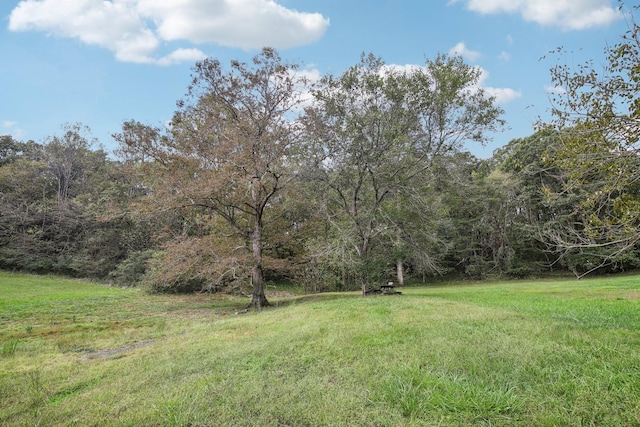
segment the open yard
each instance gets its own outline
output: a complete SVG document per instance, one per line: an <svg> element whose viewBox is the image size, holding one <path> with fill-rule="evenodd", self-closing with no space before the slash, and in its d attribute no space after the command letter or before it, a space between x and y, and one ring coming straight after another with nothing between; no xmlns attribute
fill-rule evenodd
<svg viewBox="0 0 640 427"><path fill-rule="evenodd" d="M248 299L221 295L147 295L138 290L110 288L85 282L46 277L0 273L0 425L7 426L106 426L423 426L427 425L640 426L640 276L603 277L585 280L512 282L406 287L401 296L360 297L358 293L294 295L276 289L269 298L277 307L259 312L242 312Z"/></svg>

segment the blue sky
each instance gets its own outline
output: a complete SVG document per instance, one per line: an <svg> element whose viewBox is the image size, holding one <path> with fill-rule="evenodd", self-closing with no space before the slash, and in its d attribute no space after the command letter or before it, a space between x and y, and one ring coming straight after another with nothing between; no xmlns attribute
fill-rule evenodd
<svg viewBox="0 0 640 427"><path fill-rule="evenodd" d="M19 140L45 141L47 137L61 134L62 124L79 122L91 128L92 134L108 151L115 147L110 135L119 131L123 121L133 119L156 126L170 120L178 100L184 96L195 61L209 55L227 65L231 59L248 60L264 45L276 47L284 59L302 64L309 72L338 74L359 61L361 52L371 52L393 65L424 65L425 58L434 59L438 53L458 53L470 64L483 70L481 86L495 95L510 129L493 136L493 141L485 147L468 147L475 154L485 158L512 139L531 135L537 119L549 120L550 68L558 62L575 66L591 58L597 66L604 64L603 47L617 43L628 26L613 0L204 0L3 0L0 5L0 98L0 135L10 134ZM561 45L569 53L562 56L548 54Z"/></svg>

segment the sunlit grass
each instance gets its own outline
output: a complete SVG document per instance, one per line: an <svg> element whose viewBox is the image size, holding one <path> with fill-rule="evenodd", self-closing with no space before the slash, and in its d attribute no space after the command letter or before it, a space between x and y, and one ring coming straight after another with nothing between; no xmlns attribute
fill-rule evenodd
<svg viewBox="0 0 640 427"><path fill-rule="evenodd" d="M45 277L0 274L0 345L5 348L0 359L0 425L120 425L237 426L450 425L640 425L640 277L631 276L579 281L541 281L405 288L402 296L360 298L357 292L298 297L276 294L277 307L257 313L239 314L248 300L220 295L163 296Z"/></svg>

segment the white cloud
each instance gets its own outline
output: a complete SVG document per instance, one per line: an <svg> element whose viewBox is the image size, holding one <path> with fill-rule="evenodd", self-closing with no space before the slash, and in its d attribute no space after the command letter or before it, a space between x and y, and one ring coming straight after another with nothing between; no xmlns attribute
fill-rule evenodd
<svg viewBox="0 0 640 427"><path fill-rule="evenodd" d="M464 42L460 42L449 50L449 55L456 55L461 56L465 59L469 61L475 61L482 56L479 52L471 50L467 48Z"/></svg>
<svg viewBox="0 0 640 427"><path fill-rule="evenodd" d="M495 102L498 104L505 104L522 97L521 91L517 91L513 89L509 88L504 88L484 87L486 93L495 98Z"/></svg>
<svg viewBox="0 0 640 427"><path fill-rule="evenodd" d="M562 95L566 93L566 89L560 86L555 86L545 85L544 88L545 92L549 94L553 94Z"/></svg>
<svg viewBox="0 0 640 427"><path fill-rule="evenodd" d="M381 70L381 74L384 74L386 71L402 73L406 73L410 74L421 71L425 71L426 69L424 66L412 64L398 65L400 64L391 64L387 65L384 65Z"/></svg>
<svg viewBox="0 0 640 427"><path fill-rule="evenodd" d="M330 21L317 13L305 13L285 8L271 0L60 0L23 0L13 9L9 18L9 29L13 31L42 31L54 36L78 39L84 43L99 46L113 51L117 59L128 62L168 64L202 58L203 54L197 49L181 48L159 59L156 53L164 41L183 41L193 43L214 43L226 46L250 49L268 46L282 49L311 43L321 38L328 27Z"/></svg>
<svg viewBox="0 0 640 427"><path fill-rule="evenodd" d="M483 88L488 95L494 97L497 104L505 104L522 97L522 92L511 88L497 88L485 85L484 83L489 77L489 72L480 67L477 67L480 72L480 78L479 76L478 86Z"/></svg>
<svg viewBox="0 0 640 427"><path fill-rule="evenodd" d="M193 62L204 59L208 56L198 49L191 48L189 49L180 48L165 56L159 59L157 62L160 65L170 65L187 61L188 62Z"/></svg>
<svg viewBox="0 0 640 427"><path fill-rule="evenodd" d="M304 13L285 8L272 0L174 0L170 1L146 0L138 0L138 8L143 15L157 21L157 33L164 40L189 40L196 43L217 43L227 46L248 49L260 48L266 46L282 48L304 45L319 40L327 29L330 22L319 13Z"/></svg>
<svg viewBox="0 0 640 427"><path fill-rule="evenodd" d="M610 0L464 0L468 9L484 14L511 13L518 13L527 21L533 22L546 26L555 26L567 30L580 30L595 27L605 27L621 17L620 12L612 6ZM449 4L461 2L459 0L449 1Z"/></svg>
<svg viewBox="0 0 640 427"><path fill-rule="evenodd" d="M3 120L2 123L2 128L6 130L1 132L3 135L6 132L14 138L17 139L21 139L25 134L24 130L18 127L18 123L16 121L8 120Z"/></svg>
<svg viewBox="0 0 640 427"><path fill-rule="evenodd" d="M499 59L504 61L508 61L511 59L511 55L506 51L502 51L499 55L498 57Z"/></svg>
<svg viewBox="0 0 640 427"><path fill-rule="evenodd" d="M317 68L316 69L314 64L307 64L302 70L298 70L296 74L300 75L308 80L312 82L316 82L320 80L322 78L322 74Z"/></svg>
<svg viewBox="0 0 640 427"><path fill-rule="evenodd" d="M13 31L25 31L29 30L44 31L51 35L78 39L87 44L100 46L113 51L118 60L132 62L153 62L150 56L159 46L160 42L153 32L145 26L143 19L137 12L133 2L126 0L105 1L97 0L26 0L20 2L9 17L9 29Z"/></svg>

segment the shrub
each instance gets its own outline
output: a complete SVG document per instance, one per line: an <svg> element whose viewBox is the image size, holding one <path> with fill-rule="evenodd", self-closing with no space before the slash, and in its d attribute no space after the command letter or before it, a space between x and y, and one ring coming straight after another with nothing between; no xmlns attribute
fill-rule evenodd
<svg viewBox="0 0 640 427"><path fill-rule="evenodd" d="M148 270L149 266L149 261L154 255L156 251L149 250L133 252L129 257L116 266L116 267L113 271L109 273L109 279L115 284L119 286L136 286L140 284Z"/></svg>
<svg viewBox="0 0 640 427"><path fill-rule="evenodd" d="M149 269L142 282L143 286L150 292L173 293L195 292L200 291L216 292L227 289L238 282L249 277L250 267L250 254L242 248L235 250L239 246L219 245L215 236L205 236L201 238L190 237L175 241L167 244L164 250L156 253L149 261Z"/></svg>

